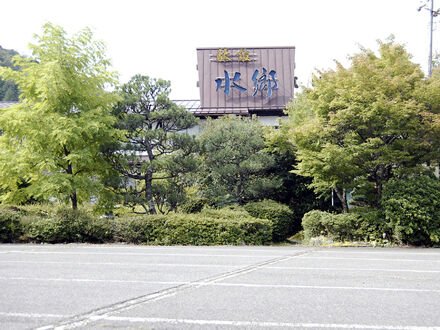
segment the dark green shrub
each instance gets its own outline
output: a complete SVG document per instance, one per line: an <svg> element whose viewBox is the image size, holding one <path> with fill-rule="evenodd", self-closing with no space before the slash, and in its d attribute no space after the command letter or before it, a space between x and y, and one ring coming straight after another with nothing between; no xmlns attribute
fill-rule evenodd
<svg viewBox="0 0 440 330"><path fill-rule="evenodd" d="M65 209L59 209L54 216L36 218L25 227L27 227L26 234L28 239L36 242L59 243L80 242L99 243L111 241L113 236L111 224L108 219L94 219L84 212L79 210Z"/></svg>
<svg viewBox="0 0 440 330"><path fill-rule="evenodd" d="M362 221L361 217L357 213L334 214L317 210L313 210L305 214L303 218L302 223L304 230L304 235L306 239L319 236L325 236L337 241L343 241L364 240L359 235L358 229Z"/></svg>
<svg viewBox="0 0 440 330"><path fill-rule="evenodd" d="M425 175L418 175L406 179L396 180L398 179L391 180L385 185L382 200L382 204L386 218L390 223L395 238L398 242L406 244L423 245L429 245L438 244L440 240L440 182L437 178Z"/></svg>
<svg viewBox="0 0 440 330"><path fill-rule="evenodd" d="M73 224L71 222L57 218L37 218L26 226L26 235L28 239L34 242L57 243L73 242L78 241L73 238L74 234Z"/></svg>
<svg viewBox="0 0 440 330"><path fill-rule="evenodd" d="M368 207L355 207L351 212L358 215L361 220L359 223L357 230L357 236L360 240L369 241L382 241L386 238L389 242L392 238L392 231L389 222L385 218L383 210L379 209L372 209Z"/></svg>
<svg viewBox="0 0 440 330"><path fill-rule="evenodd" d="M271 241L272 231L271 223L267 220L253 218L248 215L238 212L233 219L232 213L235 211L229 210L225 210L226 217L220 218L219 210L211 210L206 213L190 214L148 215L130 218L114 220L115 228L115 240L132 243L178 245L218 245L229 244L233 245L246 244L267 244Z"/></svg>
<svg viewBox="0 0 440 330"><path fill-rule="evenodd" d="M302 222L302 226L304 230L304 236L306 240L310 239L310 238L324 235L324 236L328 234L326 229L323 224L325 221L325 219L332 217L332 214L322 211L317 210L313 210L306 213L303 217Z"/></svg>
<svg viewBox="0 0 440 330"><path fill-rule="evenodd" d="M201 211L208 203L208 200L206 199L201 198L199 199L192 199L181 205L180 210L184 213L197 213Z"/></svg>
<svg viewBox="0 0 440 330"><path fill-rule="evenodd" d="M361 221L359 215L350 213L344 213L340 214L333 214L329 217L323 217L323 225L328 233L327 235L333 240L342 242L347 241L359 240L357 229L358 229Z"/></svg>
<svg viewBox="0 0 440 330"><path fill-rule="evenodd" d="M22 226L20 222L20 215L18 212L10 210L2 209L0 212L0 243L8 243L18 241L23 232Z"/></svg>
<svg viewBox="0 0 440 330"><path fill-rule="evenodd" d="M290 229L295 227L299 229L299 224L295 224L295 219L293 211L286 205L277 202L272 200L264 200L262 201L249 203L244 206L245 210L252 216L257 218L266 219L270 220L273 225L273 240L276 242L282 241L288 237L290 233Z"/></svg>

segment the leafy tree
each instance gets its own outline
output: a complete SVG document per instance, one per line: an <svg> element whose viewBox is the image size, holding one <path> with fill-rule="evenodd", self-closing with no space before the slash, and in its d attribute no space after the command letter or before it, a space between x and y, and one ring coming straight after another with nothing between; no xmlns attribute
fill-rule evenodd
<svg viewBox="0 0 440 330"><path fill-rule="evenodd" d="M408 172L417 171L420 165L438 156L435 149L429 142L426 122L428 118L423 103L416 100L420 85L424 76L418 65L411 62L410 56L401 45L391 42L379 42L379 56L366 49L353 56L351 66L347 69L337 62L337 69L319 73L313 79L313 87L306 89L295 102L288 105L291 117L288 130L289 137L297 149L298 164L296 173L313 178L311 186L319 193L326 193L333 188L343 203L344 212L348 212L346 197L346 189L354 189L359 202L377 207L382 196L383 184L395 175L403 175Z"/></svg>
<svg viewBox="0 0 440 330"><path fill-rule="evenodd" d="M18 101L19 92L16 84L9 80L5 81L0 78L0 101ZM6 67L11 68L18 71L18 68L13 65L12 58L18 54L16 51L12 50L5 49L0 46L0 67Z"/></svg>
<svg viewBox="0 0 440 330"><path fill-rule="evenodd" d="M207 121L199 138L203 149L201 153L203 165L202 175L205 192L210 198L224 197L229 195L233 201L243 205L246 201L263 198L271 191L281 185L280 179L273 175L264 175L267 170L274 166L274 157L265 151L265 143L263 135L263 129L256 119L230 116L226 116L219 119Z"/></svg>
<svg viewBox="0 0 440 330"><path fill-rule="evenodd" d="M36 43L30 45L34 58L13 57L14 64L20 66L22 71L14 71L8 68L0 68L0 76L5 79L11 79L19 86L21 93L20 104L4 109L0 114L0 126L3 131L0 141L0 186L9 192L3 196L4 200L19 202L29 197L57 197L63 200L69 200L75 210L80 202L86 201L101 188L97 176L107 171L100 150L101 144L114 138L117 132L113 128L114 119L110 114L111 107L117 100L117 95L106 90L115 84L116 73L107 70L110 64L105 55L103 43L92 40L92 32L86 28L69 39L62 27L46 24L41 35L35 35ZM28 183L21 190L16 183L21 181Z"/></svg>
<svg viewBox="0 0 440 330"><path fill-rule="evenodd" d="M287 128L287 125L283 125L278 129L270 128L266 128L265 132L266 146L266 150L275 158L275 165L266 173L274 175L281 179L282 184L279 188L272 191L267 197L288 205L295 210L295 217L300 220L304 214L314 209L329 210L331 206L329 200L329 196L319 197L309 186L312 182L311 178L299 175L293 172L294 167L297 165L297 161L295 151L295 147L289 139Z"/></svg>
<svg viewBox="0 0 440 330"><path fill-rule="evenodd" d="M178 106L169 99L170 82L160 79L152 79L146 76L135 75L129 82L123 85L120 92L122 99L113 110L118 119L117 127L123 131L123 136L118 143L107 150L111 164L123 176L118 188L124 197L124 202L132 206L134 211L136 205L140 205L144 209L140 213L156 213L155 199L162 211L166 199L172 209L175 209L183 192L184 180L182 176L193 169L196 163L192 156L196 143L194 137L182 131L192 127L197 123L197 119L185 109ZM165 184L163 180L168 180Z"/></svg>

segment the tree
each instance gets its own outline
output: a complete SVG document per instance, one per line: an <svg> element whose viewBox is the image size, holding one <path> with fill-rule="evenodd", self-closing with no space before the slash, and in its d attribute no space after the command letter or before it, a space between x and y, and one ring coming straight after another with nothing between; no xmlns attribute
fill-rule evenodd
<svg viewBox="0 0 440 330"><path fill-rule="evenodd" d="M113 129L114 120L110 113L111 107L117 100L117 95L108 91L116 82L116 74L108 70L110 63L105 55L103 43L92 40L92 32L86 28L69 39L62 28L51 24L45 24L41 36L35 35L36 43L30 45L33 58L14 57L14 65L21 67L21 71L16 71L6 68L0 68L0 76L5 79L12 79L19 87L21 91L20 104L4 109L0 114L0 124L3 134L0 139L0 185L8 191L2 198L8 201L19 202L30 196L39 197L56 197L70 202L75 210L79 203L86 201L101 188L97 176L107 171L100 150L101 144L116 137L117 131ZM21 190L16 183L20 181L28 183Z"/></svg>
<svg viewBox="0 0 440 330"><path fill-rule="evenodd" d="M120 92L122 99L113 110L118 119L117 127L123 132L123 136L117 145L112 146L107 152L110 163L122 175L122 191L124 202L130 205L135 210L135 205L140 205L144 211L135 211L139 213L156 213L154 193L158 196L157 200L162 206L164 190L157 186L155 191L154 183L159 181L172 180L167 183L174 189L179 183L179 176L193 168L195 164L192 157L196 139L183 131L192 127L197 123L197 119L183 107L179 107L169 99L170 82L160 79L152 79L146 76L135 75L129 82L123 85ZM175 209L175 204L170 206Z"/></svg>
<svg viewBox="0 0 440 330"><path fill-rule="evenodd" d="M16 84L11 81L4 81L0 78L0 101L18 101L19 92ZM3 49L0 45L0 67L6 67L14 69L14 70L18 70L18 68L14 66L12 62L12 58L19 54L13 50Z"/></svg>
<svg viewBox="0 0 440 330"><path fill-rule="evenodd" d="M293 168L297 165L296 152L295 147L290 140L286 130L287 125L283 125L276 129L271 127L265 128L266 150L275 158L275 165L266 172L275 175L281 179L282 184L279 188L274 190L266 197L288 205L295 210L295 216L300 222L304 214L314 209L327 210L331 207L328 196L319 198L309 186L312 182L311 178L299 175L293 172Z"/></svg>
<svg viewBox="0 0 440 330"><path fill-rule="evenodd" d="M274 165L274 157L265 151L265 144L262 127L255 118L226 116L219 119L207 121L200 136L200 143L203 149L201 153L203 165L202 175L205 192L211 198L231 196L234 202L243 204L247 201L265 197L265 194L281 185L280 180L273 175L264 175L266 171Z"/></svg>
<svg viewBox="0 0 440 330"><path fill-rule="evenodd" d="M410 56L402 46L391 41L379 43L379 56L365 49L351 58L351 66L347 69L337 62L337 69L319 73L313 79L313 86L305 90L296 101L287 106L292 118L288 124L289 137L297 149L298 164L296 173L313 178L312 186L318 193L326 193L333 188L343 203L344 212L348 212L346 197L347 188L353 190L359 202L372 206L378 206L382 196L383 184L393 176L415 171L423 164L438 156L436 150L429 142L426 125L427 115L423 103L417 101L417 95L424 76L418 65L410 62Z"/></svg>

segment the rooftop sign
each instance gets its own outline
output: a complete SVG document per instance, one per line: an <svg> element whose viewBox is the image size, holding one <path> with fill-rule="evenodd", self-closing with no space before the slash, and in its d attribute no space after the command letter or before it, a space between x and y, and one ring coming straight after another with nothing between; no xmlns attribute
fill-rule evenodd
<svg viewBox="0 0 440 330"><path fill-rule="evenodd" d="M226 108L230 109L267 110L284 109L285 105L293 97L294 87L294 63L295 47L254 48L222 48L201 48L197 49L199 77L199 83L202 109L219 109Z"/></svg>

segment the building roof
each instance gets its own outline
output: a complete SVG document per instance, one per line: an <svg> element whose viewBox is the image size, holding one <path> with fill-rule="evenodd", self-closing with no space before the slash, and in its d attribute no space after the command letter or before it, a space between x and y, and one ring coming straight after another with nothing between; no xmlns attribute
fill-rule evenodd
<svg viewBox="0 0 440 330"><path fill-rule="evenodd" d="M14 101L0 101L0 108L6 108L10 106L18 104L20 102Z"/></svg>

